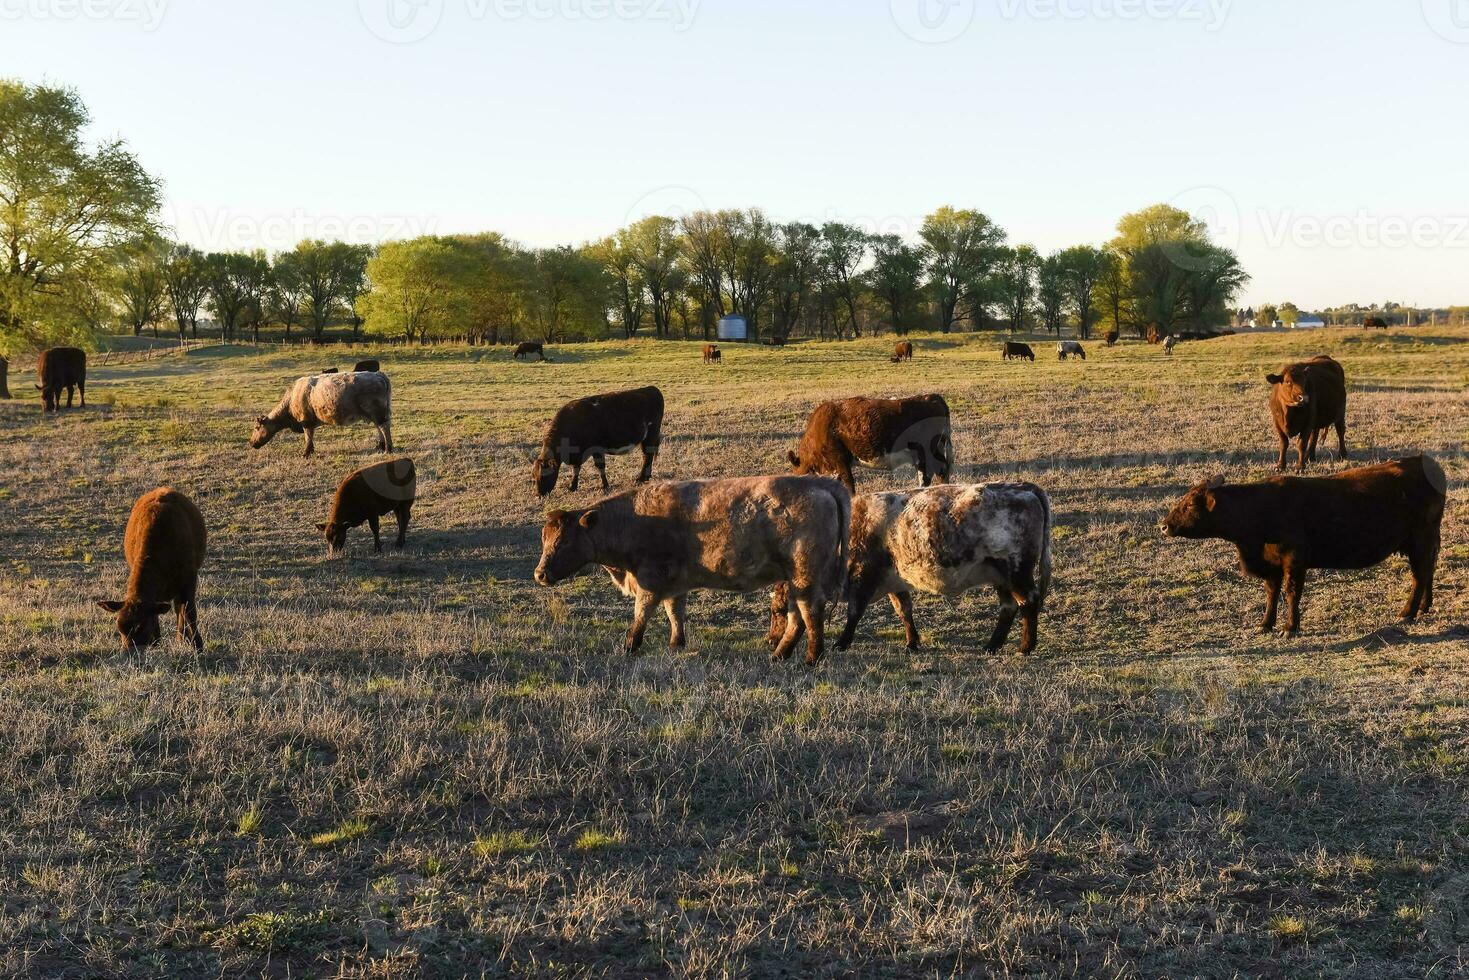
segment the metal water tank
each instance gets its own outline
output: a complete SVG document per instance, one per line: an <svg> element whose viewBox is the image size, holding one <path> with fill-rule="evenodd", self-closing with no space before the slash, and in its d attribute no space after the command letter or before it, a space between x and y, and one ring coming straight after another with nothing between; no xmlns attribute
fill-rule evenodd
<svg viewBox="0 0 1469 980"><path fill-rule="evenodd" d="M718 339L722 341L742 342L747 340L748 323L745 317L736 313L722 317L718 325Z"/></svg>

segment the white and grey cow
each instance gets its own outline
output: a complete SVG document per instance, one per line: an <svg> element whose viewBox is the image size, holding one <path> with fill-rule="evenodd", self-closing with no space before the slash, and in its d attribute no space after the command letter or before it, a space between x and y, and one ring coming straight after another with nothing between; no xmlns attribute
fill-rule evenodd
<svg viewBox="0 0 1469 980"><path fill-rule="evenodd" d="M1076 356L1085 361L1086 359L1086 353L1082 345L1076 341L1063 341L1058 343L1057 347L1059 360L1064 361L1070 356Z"/></svg>
<svg viewBox="0 0 1469 980"><path fill-rule="evenodd" d="M305 455L310 456L314 450L314 430L321 426L342 426L364 421L373 425L379 430L378 451L392 452L391 419L391 386L387 375L379 371L316 375L301 378L294 382L271 412L257 419L249 441L252 448L262 448L282 429L305 433Z"/></svg>
<svg viewBox="0 0 1469 980"><path fill-rule="evenodd" d="M995 589L1000 601L999 618L986 650L997 653L1006 643L1016 614L1023 616L1022 653L1029 653L1036 647L1039 615L1050 587L1052 522L1049 495L1030 483L994 483L939 486L920 490L878 493L854 498L847 589L848 619L837 649L848 649L865 610L876 594L887 593L904 624L908 648L917 649L921 641L913 620L912 595L915 591L947 596L986 586Z"/></svg>
<svg viewBox="0 0 1469 980"><path fill-rule="evenodd" d="M1164 353L1171 356L1177 344L1177 338L1173 335L1169 335L1163 342Z"/></svg>

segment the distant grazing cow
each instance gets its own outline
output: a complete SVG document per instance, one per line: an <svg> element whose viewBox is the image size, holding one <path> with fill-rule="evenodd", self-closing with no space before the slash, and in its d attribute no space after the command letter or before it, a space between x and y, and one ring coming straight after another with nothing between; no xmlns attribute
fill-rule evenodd
<svg viewBox="0 0 1469 980"><path fill-rule="evenodd" d="M898 342L895 346L895 352L892 358L892 363L898 363L904 361L912 361L914 350L912 342Z"/></svg>
<svg viewBox="0 0 1469 980"><path fill-rule="evenodd" d="M1346 391L1344 369L1334 359L1323 355L1310 360L1289 365L1279 374L1268 375L1267 380L1272 387L1270 405L1280 447L1277 470L1284 471L1289 443L1292 437L1298 438L1298 472L1304 472L1308 460L1314 461L1321 431L1334 425L1337 431L1340 455L1344 460L1347 455L1344 438L1346 426Z"/></svg>
<svg viewBox="0 0 1469 980"><path fill-rule="evenodd" d="M1035 362L1035 354L1031 347L1027 344L1015 342L1006 342L1002 349L1002 356L1004 360L1019 359L1024 359Z"/></svg>
<svg viewBox="0 0 1469 980"><path fill-rule="evenodd" d="M787 340L785 336L773 336L764 342L767 346L778 347L782 347L786 346Z"/></svg>
<svg viewBox="0 0 1469 980"><path fill-rule="evenodd" d="M806 662L814 665L823 653L825 604L842 590L852 504L846 489L834 480L809 477L768 477L659 483L611 497L586 510L551 512L542 533L543 552L534 577L539 584L551 587L589 565L601 564L621 591L635 600L634 618L623 647L628 654L640 647L650 616L661 603L671 624L671 647L685 646L686 593L700 588L745 593L788 582L785 631L773 654L776 661L788 657L803 635L808 635Z"/></svg>
<svg viewBox="0 0 1469 980"><path fill-rule="evenodd" d="M305 457L314 453L314 430L322 426L343 426L358 422L372 423L379 431L378 451L392 452L391 419L391 386L387 376L379 372L354 373L309 376L297 380L270 413L257 419L249 442L252 448L261 449L282 429L305 433Z"/></svg>
<svg viewBox="0 0 1469 980"><path fill-rule="evenodd" d="M916 650L921 642L913 618L912 593L916 591L953 597L975 588L994 587L1001 603L999 619L986 648L992 654L1004 647L1017 612L1023 619L1022 653L1030 653L1036 646L1039 616L1051 582L1051 504L1046 492L1029 483L995 483L865 495L854 499L847 591L848 620L836 647L848 649L864 612L874 597L885 592L905 625L907 646Z"/></svg>
<svg viewBox="0 0 1469 980"><path fill-rule="evenodd" d="M159 616L172 609L177 618L179 636L200 651L204 646L197 622L197 580L206 552L206 529L201 512L187 496L169 488L159 488L142 495L134 505L125 532L124 553L129 572L126 596L122 601L100 601L97 605L116 616L116 625L124 649L137 651L157 643L161 636Z"/></svg>
<svg viewBox="0 0 1469 980"><path fill-rule="evenodd" d="M519 360L525 359L532 355L536 355L541 361L545 361L546 357L543 343L537 342L523 342L518 345L513 355L514 359Z"/></svg>
<svg viewBox="0 0 1469 980"><path fill-rule="evenodd" d="M598 471L604 492L610 489L605 470L605 456L623 455L641 447L644 462L636 482L642 483L650 479L660 446L664 404L662 392L656 386L638 389L601 394L572 401L559 410L548 429L539 455L533 466L533 477L538 495L544 498L555 489L561 465L565 463L574 468L570 491L578 489L580 469L589 457Z"/></svg>
<svg viewBox="0 0 1469 980"><path fill-rule="evenodd" d="M400 458L372 464L349 475L338 488L326 523L316 525L326 539L329 555L344 553L347 531L366 522L373 533L375 553L382 553L379 519L389 513L395 514L398 528L396 548L404 548L411 510L416 498L416 471L412 459Z"/></svg>
<svg viewBox="0 0 1469 980"><path fill-rule="evenodd" d="M1151 345L1161 344L1164 335L1156 325L1148 327L1147 336L1147 343Z"/></svg>
<svg viewBox="0 0 1469 980"><path fill-rule="evenodd" d="M381 372L380 362L375 359L370 359L357 362L353 369L354 372Z"/></svg>
<svg viewBox="0 0 1469 980"><path fill-rule="evenodd" d="M812 412L798 449L787 456L796 473L836 476L854 492L853 462L870 469L889 471L911 464L920 471L923 485L948 482L953 462L950 410L941 395L934 394L900 399L877 399L860 397L822 403Z"/></svg>
<svg viewBox="0 0 1469 980"><path fill-rule="evenodd" d="M722 361L722 353L716 345L709 344L704 346L703 351L703 361L705 364L718 363Z"/></svg>
<svg viewBox="0 0 1469 980"><path fill-rule="evenodd" d="M85 408L86 355L83 350L71 347L58 347L42 351L38 358L36 388L41 392L44 412L59 410L61 392L65 389L68 408L72 407L74 393L80 392L80 405Z"/></svg>
<svg viewBox="0 0 1469 980"><path fill-rule="evenodd" d="M1114 329L1107 332L1105 339L1106 346L1111 347L1116 345L1120 338L1120 332Z"/></svg>
<svg viewBox="0 0 1469 980"><path fill-rule="evenodd" d="M336 367L331 367L327 368L324 368L319 371L320 374L335 374L339 373L339 369Z"/></svg>
<svg viewBox="0 0 1469 980"><path fill-rule="evenodd" d="M1085 361L1086 355L1084 348L1079 342L1073 341L1063 341L1057 344L1058 359L1062 361L1067 360L1069 356L1076 356Z"/></svg>
<svg viewBox="0 0 1469 980"><path fill-rule="evenodd" d="M1322 478L1276 477L1264 483L1230 486L1218 480L1197 485L1172 508L1162 525L1165 535L1189 539L1224 539L1237 545L1244 573L1265 581L1268 600L1261 629L1268 631L1275 627L1280 592L1283 585L1289 606L1286 632L1299 632L1301 598L1309 569L1363 569L1377 565L1396 552L1408 557L1414 588L1401 614L1408 622L1432 609L1434 580L1447 487L1443 471L1432 458L1421 456L1351 470Z"/></svg>
<svg viewBox="0 0 1469 980"><path fill-rule="evenodd" d="M1364 329L1376 329L1387 330L1390 326L1386 319L1378 317L1369 317L1364 320Z"/></svg>
<svg viewBox="0 0 1469 980"><path fill-rule="evenodd" d="M1169 335L1163 344L1165 354L1171 356L1173 353L1177 345L1177 336Z"/></svg>

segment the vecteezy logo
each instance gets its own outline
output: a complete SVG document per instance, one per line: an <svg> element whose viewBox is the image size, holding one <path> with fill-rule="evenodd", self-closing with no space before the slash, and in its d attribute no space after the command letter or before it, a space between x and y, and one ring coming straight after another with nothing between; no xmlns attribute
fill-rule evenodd
<svg viewBox="0 0 1469 980"><path fill-rule="evenodd" d="M975 15L975 0L890 0L891 14L894 22L903 33L915 41L930 44L944 43L956 39L970 27Z"/></svg>
<svg viewBox="0 0 1469 980"><path fill-rule="evenodd" d="M1238 248L1242 238L1243 222L1238 202L1226 191L1216 186L1201 186L1186 190L1174 196L1168 203L1203 223L1206 227L1210 244L1234 250ZM1168 244L1164 249L1176 266L1193 271L1210 271L1218 259L1213 253L1199 253L1187 245Z"/></svg>
<svg viewBox="0 0 1469 980"><path fill-rule="evenodd" d="M407 44L423 40L435 31L443 16L444 0L358 0L359 16L363 23L373 35L388 43Z"/></svg>
<svg viewBox="0 0 1469 980"><path fill-rule="evenodd" d="M1469 45L1469 0L1419 0L1425 21L1434 32L1450 42Z"/></svg>

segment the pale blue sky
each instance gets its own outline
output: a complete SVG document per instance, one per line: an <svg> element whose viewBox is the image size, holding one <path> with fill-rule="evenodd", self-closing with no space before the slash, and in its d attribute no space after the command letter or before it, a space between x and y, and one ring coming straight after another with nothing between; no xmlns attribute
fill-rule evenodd
<svg viewBox="0 0 1469 980"><path fill-rule="evenodd" d="M1390 299L1421 304L1469 303L1469 150L1463 104L1469 89L1469 0L515 0L0 0L0 74L74 85L92 109L99 134L121 134L167 186L168 214L184 237L207 247L287 246L303 234L375 239L418 233L494 229L533 245L588 239L650 211L757 205L777 218L842 219L912 234L923 214L942 204L977 208L1042 250L1107 239L1121 213L1162 200L1209 213L1254 277L1246 301L1292 300L1303 306Z"/></svg>

